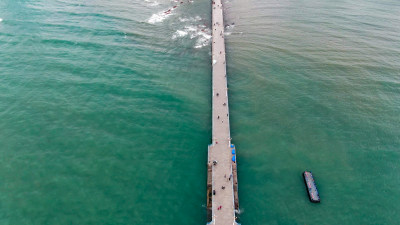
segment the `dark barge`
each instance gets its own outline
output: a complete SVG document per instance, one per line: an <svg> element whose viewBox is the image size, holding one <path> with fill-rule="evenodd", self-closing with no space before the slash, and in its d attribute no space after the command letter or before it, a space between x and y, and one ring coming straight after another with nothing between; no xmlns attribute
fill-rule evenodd
<svg viewBox="0 0 400 225"><path fill-rule="evenodd" d="M320 201L320 199L316 185L312 174L310 171L305 171L304 170L303 175L307 190L310 201L314 203L319 203Z"/></svg>

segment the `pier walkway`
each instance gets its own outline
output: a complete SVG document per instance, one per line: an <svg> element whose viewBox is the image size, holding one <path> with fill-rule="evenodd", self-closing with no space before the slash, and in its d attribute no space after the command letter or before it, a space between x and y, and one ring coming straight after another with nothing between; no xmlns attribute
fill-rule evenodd
<svg viewBox="0 0 400 225"><path fill-rule="evenodd" d="M208 194L207 205L208 210L209 224L222 225L236 225L236 215L235 210L238 210L237 182L236 163L236 150L233 150L231 143L229 116L228 93L227 85L226 64L224 34L223 9L221 0L214 0L212 3L212 93L212 143L208 148L208 171L207 190Z"/></svg>

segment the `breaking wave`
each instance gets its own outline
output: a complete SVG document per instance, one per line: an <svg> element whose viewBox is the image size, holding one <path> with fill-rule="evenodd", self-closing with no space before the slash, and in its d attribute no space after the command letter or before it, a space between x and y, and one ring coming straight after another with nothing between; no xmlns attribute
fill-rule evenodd
<svg viewBox="0 0 400 225"><path fill-rule="evenodd" d="M158 23L163 21L167 18L172 15L173 9L167 9L169 10L159 12L155 14L154 14L148 19L148 23L153 24Z"/></svg>
<svg viewBox="0 0 400 225"><path fill-rule="evenodd" d="M200 48L209 45L212 36L211 35L211 31L204 25L192 26L194 25L189 25L180 30L178 30L172 35L172 39L182 38L187 36L191 39L196 39L196 42L194 48Z"/></svg>

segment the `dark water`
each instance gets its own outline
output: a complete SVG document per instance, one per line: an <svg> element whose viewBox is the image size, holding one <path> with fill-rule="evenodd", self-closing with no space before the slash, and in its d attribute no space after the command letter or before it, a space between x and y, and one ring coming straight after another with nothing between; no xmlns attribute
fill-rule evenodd
<svg viewBox="0 0 400 225"><path fill-rule="evenodd" d="M211 139L210 6L209 1L201 0L181 4L166 0L153 1L125 0L106 1L58 0L1 0L0 8L0 224L206 224L206 148ZM232 0L226 2L227 48L232 133L238 152L241 216L241 224L398 224L400 207L400 57L400 3L394 0L382 1L292 1ZM306 169L313 171L321 197L321 205L309 203L300 173ZM172 8L170 15L163 13Z"/></svg>

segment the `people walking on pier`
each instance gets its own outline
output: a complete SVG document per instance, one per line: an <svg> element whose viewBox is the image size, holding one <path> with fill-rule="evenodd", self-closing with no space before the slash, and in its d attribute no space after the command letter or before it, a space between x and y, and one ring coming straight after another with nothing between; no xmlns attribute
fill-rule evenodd
<svg viewBox="0 0 400 225"><path fill-rule="evenodd" d="M236 157L236 148L232 154L229 122L230 124L230 120L228 100L228 93L226 59L226 53L224 39L225 32L224 28L223 11L224 4L221 4L221 0L212 0L212 5L211 40L212 46L211 50L212 74L212 134L212 144L208 146L207 199L207 210L208 218L212 220L209 224L220 225L228 225L237 224L235 217L235 210L239 209L237 198L237 187L233 182L237 181L236 165L231 162L233 155ZM223 142L218 146L217 138ZM220 99L218 91L223 91ZM214 115L217 115L217 122L214 121ZM218 160L218 164L214 164L214 160ZM222 203L225 207L222 212ZM218 188L218 196L215 195ZM235 180L233 180L233 173L235 176ZM227 117L224 119L225 113ZM217 55L219 50L219 56Z"/></svg>

